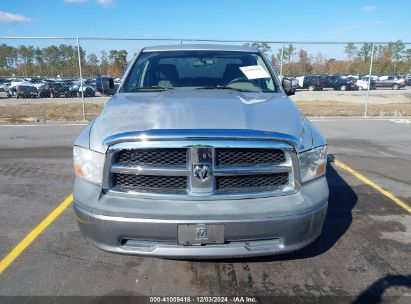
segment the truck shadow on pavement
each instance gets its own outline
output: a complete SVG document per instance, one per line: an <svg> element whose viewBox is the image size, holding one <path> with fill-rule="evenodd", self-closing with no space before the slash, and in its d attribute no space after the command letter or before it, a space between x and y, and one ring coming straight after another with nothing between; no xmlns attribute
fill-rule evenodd
<svg viewBox="0 0 411 304"><path fill-rule="evenodd" d="M278 255L261 257L237 259L225 260L228 262L233 263L256 262L264 262L290 260L303 259L317 256L331 249L334 245L345 233L351 225L352 221L352 210L356 204L358 199L357 195L352 188L339 174L330 164L327 165L327 179L329 186L330 193L328 209L326 218L321 235L312 243L306 247L298 251L290 253ZM329 155L329 162L333 162L333 156Z"/></svg>
<svg viewBox="0 0 411 304"><path fill-rule="evenodd" d="M388 275L378 280L373 283L356 298L351 304L360 304L364 303L375 304L385 302L389 300L385 298L383 302L383 295L386 290L391 287L406 287L411 289L411 274L407 275ZM388 296L391 298L390 300L396 301L399 296Z"/></svg>
<svg viewBox="0 0 411 304"><path fill-rule="evenodd" d="M322 254L332 248L338 240L342 237L352 224L352 211L358 200L357 195L352 188L339 174L330 163L327 167L327 178L330 194L327 214L321 235L312 243L301 250L278 257L279 260L300 259L312 257ZM331 154L329 157L329 162L334 160Z"/></svg>

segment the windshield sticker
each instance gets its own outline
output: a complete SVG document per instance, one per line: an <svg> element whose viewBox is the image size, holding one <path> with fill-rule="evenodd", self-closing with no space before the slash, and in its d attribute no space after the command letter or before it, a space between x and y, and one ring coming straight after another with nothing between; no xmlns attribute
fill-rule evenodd
<svg viewBox="0 0 411 304"><path fill-rule="evenodd" d="M255 66L250 66L240 67L240 69L248 79L252 80L253 79L270 78L270 76L267 72L262 66L258 65L253 65Z"/></svg>

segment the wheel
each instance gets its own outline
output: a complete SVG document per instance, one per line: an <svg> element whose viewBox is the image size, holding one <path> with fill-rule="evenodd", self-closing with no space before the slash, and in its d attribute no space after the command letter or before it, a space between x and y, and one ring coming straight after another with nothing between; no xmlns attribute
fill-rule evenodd
<svg viewBox="0 0 411 304"><path fill-rule="evenodd" d="M400 88L401 87L397 84L393 84L392 89L395 90L399 90Z"/></svg>
<svg viewBox="0 0 411 304"><path fill-rule="evenodd" d="M363 88L362 86L358 86L358 90L360 91L364 89Z"/></svg>
<svg viewBox="0 0 411 304"><path fill-rule="evenodd" d="M340 88L341 91L346 91L347 90L347 86L346 85L342 85Z"/></svg>
<svg viewBox="0 0 411 304"><path fill-rule="evenodd" d="M50 94L50 98L54 98L54 95L52 91Z"/></svg>
<svg viewBox="0 0 411 304"><path fill-rule="evenodd" d="M310 85L308 88L309 91L314 91L316 89L314 85Z"/></svg>
<svg viewBox="0 0 411 304"><path fill-rule="evenodd" d="M20 97L20 95L18 94L16 94L16 99L19 99Z"/></svg>

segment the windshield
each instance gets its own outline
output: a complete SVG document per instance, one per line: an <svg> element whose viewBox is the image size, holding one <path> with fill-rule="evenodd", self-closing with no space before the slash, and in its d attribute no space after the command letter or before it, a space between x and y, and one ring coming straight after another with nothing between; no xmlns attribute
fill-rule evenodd
<svg viewBox="0 0 411 304"><path fill-rule="evenodd" d="M130 72L121 91L124 92L141 92L155 90L180 89L229 89L247 92L278 92L278 86L273 79L265 62L259 53L255 52L206 51L165 51L161 52L142 52Z"/></svg>

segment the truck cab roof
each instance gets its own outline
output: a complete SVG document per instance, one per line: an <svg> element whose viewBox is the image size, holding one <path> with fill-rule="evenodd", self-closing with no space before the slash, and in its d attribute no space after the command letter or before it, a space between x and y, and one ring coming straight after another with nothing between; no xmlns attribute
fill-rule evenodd
<svg viewBox="0 0 411 304"><path fill-rule="evenodd" d="M169 45L153 46L144 48L142 52L175 51L187 51L194 50L199 51L197 50L212 51L225 51L248 52L258 52L258 48L246 46L230 45L226 45L204 44L178 44L176 45Z"/></svg>

